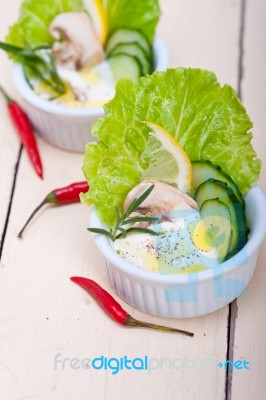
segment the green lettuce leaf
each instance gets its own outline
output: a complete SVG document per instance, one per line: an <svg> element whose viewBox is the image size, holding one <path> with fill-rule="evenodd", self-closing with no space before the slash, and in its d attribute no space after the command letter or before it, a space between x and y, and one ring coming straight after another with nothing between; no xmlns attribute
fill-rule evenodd
<svg viewBox="0 0 266 400"><path fill-rule="evenodd" d="M158 0L102 0L102 3L106 11L108 17L110 34L117 29L123 28L136 29L142 32L145 37L152 43L153 41L156 26L158 22L160 15L160 10Z"/></svg>
<svg viewBox="0 0 266 400"><path fill-rule="evenodd" d="M258 179L261 165L251 144L252 135L250 131L252 124L243 106L240 102L235 91L228 85L221 87L213 73L206 70L178 68L160 72L156 72L149 76L141 78L137 84L127 80L122 80L118 83L115 97L105 105L105 116L97 121L92 127L92 134L101 140L97 143L90 143L86 147L83 169L84 174L90 185L90 191L81 197L86 204L95 204L99 217L111 227L116 219L115 206L122 210L125 196L134 186L140 182L143 171L147 168L141 156L145 149L148 141L149 129L140 121L149 120L162 126L172 134L181 144L191 160L209 160L218 165L239 185L241 191L244 195Z"/></svg>
<svg viewBox="0 0 266 400"><path fill-rule="evenodd" d="M54 40L49 33L49 28L50 22L54 19L56 15L63 12L78 11L84 11L84 8L82 0L44 0L40 1L30 0L24 0L21 5L18 22L12 25L9 29L8 35L6 37L6 41L11 44L21 47L26 43L33 47L46 44L52 44Z"/></svg>

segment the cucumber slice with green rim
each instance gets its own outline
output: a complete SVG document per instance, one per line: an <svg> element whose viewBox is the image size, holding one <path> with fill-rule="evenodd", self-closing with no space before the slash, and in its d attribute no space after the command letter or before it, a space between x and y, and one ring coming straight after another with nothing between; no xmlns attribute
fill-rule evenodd
<svg viewBox="0 0 266 400"><path fill-rule="evenodd" d="M136 30L128 29L118 29L112 33L107 42L105 49L106 53L109 54L118 44L125 43L132 43L134 42L139 44L139 45L143 50L149 59L151 59L152 51L152 49L148 41L143 35L143 34Z"/></svg>
<svg viewBox="0 0 266 400"><path fill-rule="evenodd" d="M195 245L202 251L208 251L215 247L217 251L219 262L223 262L229 253L232 240L232 235L231 216L229 207L223 202L217 198L215 199L205 200L202 204L200 211L201 219L195 228L193 235Z"/></svg>
<svg viewBox="0 0 266 400"><path fill-rule="evenodd" d="M137 57L142 67L143 75L146 75L151 72L152 66L150 62L142 48L140 47L138 43L119 43L109 54L109 56L111 56L122 53Z"/></svg>
<svg viewBox="0 0 266 400"><path fill-rule="evenodd" d="M192 197L195 193L199 185L210 178L212 178L226 183L234 192L239 201L243 206L245 205L243 197L238 187L228 174L224 173L220 167L216 165L209 161L202 161L192 161L192 172L191 193Z"/></svg>
<svg viewBox="0 0 266 400"><path fill-rule="evenodd" d="M229 209L231 218L232 236L231 245L230 243L229 252L226 258L227 259L231 257L243 248L246 243L247 239L247 228L245 222L245 215L243 205L239 201L234 192L233 189L228 186L227 183L211 178L206 181L200 184L195 194L195 199L200 209L202 205L206 200L214 199L218 199L227 205Z"/></svg>
<svg viewBox="0 0 266 400"><path fill-rule="evenodd" d="M143 72L141 68L141 66L138 60L135 56L131 56L127 54L123 54L121 53L113 56L108 59L109 64L115 81L117 81L121 78L127 78L132 80L137 83L139 77L141 76Z"/></svg>

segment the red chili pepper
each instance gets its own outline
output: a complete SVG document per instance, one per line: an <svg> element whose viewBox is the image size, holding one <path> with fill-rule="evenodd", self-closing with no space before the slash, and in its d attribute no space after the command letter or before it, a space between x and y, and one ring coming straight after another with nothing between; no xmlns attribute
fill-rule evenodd
<svg viewBox="0 0 266 400"><path fill-rule="evenodd" d="M49 203L54 204L61 205L71 203L78 202L80 193L89 191L89 184L85 181L81 182L77 182L64 187L55 189L49 193L39 205L35 209L30 216L21 230L18 235L19 238L22 238L23 233L25 229L29 223L35 215L44 205Z"/></svg>
<svg viewBox="0 0 266 400"><path fill-rule="evenodd" d="M43 179L43 169L42 164L36 142L32 128L28 118L26 114L16 102L11 98L0 85L0 90L4 96L7 102L8 106L9 113L14 124L18 132L23 145L27 152L31 162L36 172L41 179Z"/></svg>
<svg viewBox="0 0 266 400"><path fill-rule="evenodd" d="M189 332L169 327L139 321L130 316L112 296L97 283L93 280L81 277L71 277L70 279L77 284L86 290L96 301L106 313L110 317L115 321L121 325L125 326L134 327L144 327L163 331L174 332L184 334L190 336L194 336L194 333Z"/></svg>

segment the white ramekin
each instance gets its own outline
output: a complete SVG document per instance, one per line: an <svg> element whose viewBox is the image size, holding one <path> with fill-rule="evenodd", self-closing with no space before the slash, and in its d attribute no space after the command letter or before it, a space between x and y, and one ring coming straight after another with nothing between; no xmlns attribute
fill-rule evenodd
<svg viewBox="0 0 266 400"><path fill-rule="evenodd" d="M193 273L162 274L148 271L139 268L121 258L113 249L108 238L102 235L93 234L96 245L105 258L108 273L112 286L119 296L132 306L141 311L157 316L173 318L185 318L198 316L213 312L225 306L244 292L252 278L256 264L259 247L266 233L266 202L264 194L259 187L255 186L248 193L246 197L246 215L251 230L249 239L245 247L237 254L229 260L212 269ZM93 206L90 216L90 226L100 228L104 227L97 216Z"/></svg>
<svg viewBox="0 0 266 400"><path fill-rule="evenodd" d="M104 116L103 107L90 109L86 108L81 108L67 107L47 101L41 98L32 90L26 81L24 75L23 70L20 64L15 64L13 68L13 79L15 86L23 100L23 106L36 132L46 141L60 148L71 151L80 152L84 152L86 143L96 140L90 134L91 124L98 118ZM154 42L155 70L166 70L168 63L168 57L166 48L162 39L157 34Z"/></svg>

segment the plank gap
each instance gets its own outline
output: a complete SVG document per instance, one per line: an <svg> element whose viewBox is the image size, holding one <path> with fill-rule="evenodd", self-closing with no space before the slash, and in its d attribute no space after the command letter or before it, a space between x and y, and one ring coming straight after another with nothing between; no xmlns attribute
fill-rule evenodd
<svg viewBox="0 0 266 400"><path fill-rule="evenodd" d="M237 89L238 95L241 101L242 93L242 83L244 75L244 45L245 31L246 25L245 27L246 15L246 10L247 0L241 0L240 17L240 26L239 37L239 41L238 68L238 80Z"/></svg>
<svg viewBox="0 0 266 400"><path fill-rule="evenodd" d="M7 213L4 226L1 237L0 246L0 261L2 256L4 245L6 235L9 221L10 213L11 213L12 205L15 189L17 178L18 170L21 158L21 157L23 146L21 145L19 149L18 155L14 170L14 174L12 186L11 191L10 198L8 206Z"/></svg>
<svg viewBox="0 0 266 400"><path fill-rule="evenodd" d="M227 349L226 360L233 360L234 354L234 350L235 332L236 322L238 311L237 299L236 299L231 303L229 304L228 323L227 345ZM225 400L231 400L232 378L233 373L231 367L227 366L225 380Z"/></svg>

